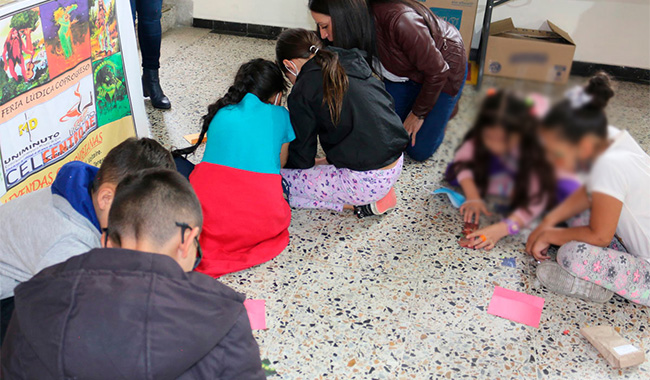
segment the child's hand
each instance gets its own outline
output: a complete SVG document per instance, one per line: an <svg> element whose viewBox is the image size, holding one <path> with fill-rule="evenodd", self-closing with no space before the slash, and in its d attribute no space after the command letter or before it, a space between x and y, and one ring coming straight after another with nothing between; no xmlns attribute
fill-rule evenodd
<svg viewBox="0 0 650 380"><path fill-rule="evenodd" d="M479 222L481 213L482 213L490 217L491 213L487 209L484 201L479 199L471 199L466 201L461 205L460 210L464 222L473 223L471 222L478 224Z"/></svg>
<svg viewBox="0 0 650 380"><path fill-rule="evenodd" d="M547 242L544 238L543 232L535 241L532 245L530 251L527 250L528 253L532 255L538 261L542 261L550 259L551 257L547 255L548 249L551 245L551 244Z"/></svg>
<svg viewBox="0 0 650 380"><path fill-rule="evenodd" d="M526 245L526 252L532 255L532 252L533 246L538 239L545 230L552 227L552 225L549 225L544 222L543 222L539 225L538 225L528 238Z"/></svg>
<svg viewBox="0 0 650 380"><path fill-rule="evenodd" d="M471 241L470 248L477 249L481 249L490 250L495 247L496 243L502 238L508 235L508 228L505 222L499 222L488 227L478 230L467 236L467 238Z"/></svg>

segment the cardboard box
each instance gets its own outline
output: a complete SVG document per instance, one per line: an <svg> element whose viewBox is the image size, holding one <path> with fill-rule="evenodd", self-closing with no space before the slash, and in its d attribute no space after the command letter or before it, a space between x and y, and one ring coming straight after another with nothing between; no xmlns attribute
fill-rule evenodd
<svg viewBox="0 0 650 380"><path fill-rule="evenodd" d="M594 326L581 329L581 333L600 353L609 363L614 368L624 368L639 365L645 362L645 355L643 351L633 345L627 340L622 337L610 326Z"/></svg>
<svg viewBox="0 0 650 380"><path fill-rule="evenodd" d="M468 58L470 52L478 4L478 0L427 0L423 3L429 8L440 18L455 26L460 32L463 39Z"/></svg>
<svg viewBox="0 0 650 380"><path fill-rule="evenodd" d="M551 31L544 31L532 29L516 28L512 20L508 18L491 24L490 34L484 70L487 75L565 84L568 80L576 47L574 42L568 34L550 21L547 21Z"/></svg>

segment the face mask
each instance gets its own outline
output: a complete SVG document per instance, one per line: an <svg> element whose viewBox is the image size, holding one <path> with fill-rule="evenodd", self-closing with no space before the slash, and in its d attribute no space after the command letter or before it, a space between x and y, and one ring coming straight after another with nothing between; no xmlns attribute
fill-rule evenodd
<svg viewBox="0 0 650 380"><path fill-rule="evenodd" d="M299 74L297 67L292 61L289 61L293 66L295 69L295 73L292 69L285 65L285 69L286 68L288 72L297 77Z"/></svg>
<svg viewBox="0 0 650 380"><path fill-rule="evenodd" d="M281 96L280 98L281 93L277 93L273 104L279 106L280 104Z"/></svg>

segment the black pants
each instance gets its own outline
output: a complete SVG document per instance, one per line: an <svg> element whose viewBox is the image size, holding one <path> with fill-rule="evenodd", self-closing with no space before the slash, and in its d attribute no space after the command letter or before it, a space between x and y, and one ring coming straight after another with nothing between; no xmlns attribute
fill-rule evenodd
<svg viewBox="0 0 650 380"><path fill-rule="evenodd" d="M14 308L14 297L10 297L0 301L1 314L0 315L0 347L4 340L5 334L9 324Z"/></svg>
<svg viewBox="0 0 650 380"><path fill-rule="evenodd" d="M160 66L160 56L162 29L161 24L163 0L130 0L134 22L137 16L138 23L137 30L139 43L142 56L142 64L143 68L157 70Z"/></svg>

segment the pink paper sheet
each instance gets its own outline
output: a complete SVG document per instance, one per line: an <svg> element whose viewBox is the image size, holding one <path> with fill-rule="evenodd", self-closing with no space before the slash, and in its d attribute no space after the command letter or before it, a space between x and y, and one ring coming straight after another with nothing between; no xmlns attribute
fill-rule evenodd
<svg viewBox="0 0 650 380"><path fill-rule="evenodd" d="M244 303L250 322L252 330L263 330L267 329L266 320L265 304L265 300L258 300L246 299Z"/></svg>
<svg viewBox="0 0 650 380"><path fill-rule="evenodd" d="M488 308L488 313L494 315L533 327L538 328L540 323L541 315L545 300L540 297L530 295L496 286Z"/></svg>

